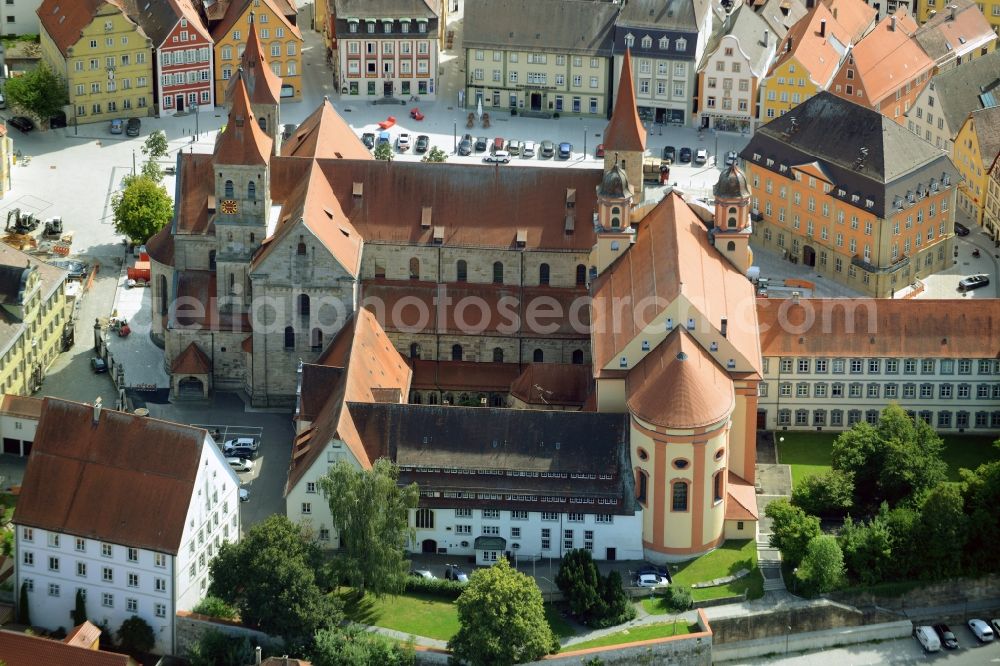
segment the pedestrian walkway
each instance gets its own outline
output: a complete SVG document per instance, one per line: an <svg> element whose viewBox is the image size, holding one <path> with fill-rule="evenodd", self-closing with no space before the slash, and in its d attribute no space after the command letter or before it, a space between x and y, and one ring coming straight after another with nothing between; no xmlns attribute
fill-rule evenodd
<svg viewBox="0 0 1000 666"><path fill-rule="evenodd" d="M132 333L127 337L120 337L113 331L108 331L108 348L115 358L125 369L124 386L129 387L169 389L170 379L163 365L163 351L152 342L151 335L151 320L152 304L151 289L146 287L127 287L125 269L119 277L113 309L117 316L127 320ZM129 265L134 265L135 258L130 255L127 259Z"/></svg>

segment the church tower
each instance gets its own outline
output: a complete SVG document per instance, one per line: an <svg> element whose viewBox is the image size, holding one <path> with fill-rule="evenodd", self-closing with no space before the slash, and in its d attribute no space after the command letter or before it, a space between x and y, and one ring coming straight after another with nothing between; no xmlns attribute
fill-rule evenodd
<svg viewBox="0 0 1000 666"><path fill-rule="evenodd" d="M616 100L610 121L604 133L605 160L604 169L607 174L616 165L623 169L633 187L637 202L641 204L643 197L643 180L642 161L646 146L646 132L638 115L632 69L630 50L626 50L623 60Z"/></svg>
<svg viewBox="0 0 1000 666"><path fill-rule="evenodd" d="M753 255L749 245L752 229L750 217L750 207L751 191L745 175L734 162L723 170L713 190L715 201L714 228L709 232L714 246L722 254L745 276L753 262Z"/></svg>
<svg viewBox="0 0 1000 666"><path fill-rule="evenodd" d="M237 74L231 89L231 106L226 126L217 139L213 156L214 186L214 225L217 246L214 255L214 267L216 271L216 294L220 312L245 313L250 308L249 266L253 254L266 237L268 216L271 208L269 162L274 141L261 129L252 110L242 72Z"/></svg>
<svg viewBox="0 0 1000 666"><path fill-rule="evenodd" d="M227 90L226 105L232 107L235 82L238 77L243 79L253 114L260 128L271 137L273 143L272 154L276 155L280 153L282 130L280 122L280 101L281 79L270 69L259 40L258 30L254 13L250 11L249 18L247 43L241 58L239 69L242 73L242 77L234 76Z"/></svg>
<svg viewBox="0 0 1000 666"><path fill-rule="evenodd" d="M634 240L635 234L630 222L635 197L635 193L626 171L613 155L601 182L597 188L597 210L594 218L596 241L591 253L591 265L599 274L619 256L625 252Z"/></svg>

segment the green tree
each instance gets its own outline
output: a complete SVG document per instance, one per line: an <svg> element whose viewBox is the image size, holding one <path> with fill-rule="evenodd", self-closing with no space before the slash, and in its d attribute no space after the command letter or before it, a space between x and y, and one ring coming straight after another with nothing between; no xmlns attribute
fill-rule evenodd
<svg viewBox="0 0 1000 666"><path fill-rule="evenodd" d="M841 585L844 579L844 560L842 551L835 537L828 535L819 535L814 537L809 541L805 555L798 567L796 575L804 591L810 594L820 594L831 591Z"/></svg>
<svg viewBox="0 0 1000 666"><path fill-rule="evenodd" d="M820 534L820 522L818 518L807 514L801 509L790 504L788 500L782 498L770 502L765 511L765 515L772 520L772 533L770 539L770 544L781 552L782 558L792 566L797 566L802 560L806 553L808 544L812 539Z"/></svg>
<svg viewBox="0 0 1000 666"><path fill-rule="evenodd" d="M896 573L893 560L892 537L888 526L882 515L877 515L867 523L861 522L855 523L848 515L838 536L847 569L857 580L866 585L871 585L881 582Z"/></svg>
<svg viewBox="0 0 1000 666"><path fill-rule="evenodd" d="M338 531L341 548L333 562L333 568L340 580L355 588L360 596L370 591L377 596L402 591L410 567L403 551L407 541L414 538L409 522L409 511L417 507L420 491L415 483L405 487L398 486L398 467L388 459L381 458L368 470L358 470L345 461L338 462L319 481L319 486L329 503L333 525Z"/></svg>
<svg viewBox="0 0 1000 666"><path fill-rule="evenodd" d="M143 175L126 177L124 189L112 195L111 205L114 217L114 225L117 232L125 236L133 243L144 243L170 221L173 215L173 203L165 188L155 180Z"/></svg>
<svg viewBox="0 0 1000 666"><path fill-rule="evenodd" d="M252 527L239 543L224 543L210 565L211 584L208 593L235 607L244 623L270 634L290 640L305 637L310 639L319 630L336 624L342 617L335 596L324 594L317 583L316 573L322 557L317 546L304 540L298 527L279 513Z"/></svg>
<svg viewBox="0 0 1000 666"><path fill-rule="evenodd" d="M37 117L44 123L61 111L68 102L67 86L65 80L56 74L43 60L36 68L28 71L22 76L7 79L5 89L7 100L12 106L20 108Z"/></svg>
<svg viewBox="0 0 1000 666"><path fill-rule="evenodd" d="M607 609L601 594L601 576L589 550L583 549L575 549L567 552L562 561L555 582L567 603L572 614L576 616L587 625L595 618L603 618Z"/></svg>
<svg viewBox="0 0 1000 666"><path fill-rule="evenodd" d="M892 578L904 579L919 574L922 568L923 538L921 534L920 515L917 510L909 506L900 506L890 510L887 504L883 503L879 515L885 523L890 535L890 540L892 551Z"/></svg>
<svg viewBox="0 0 1000 666"><path fill-rule="evenodd" d="M923 544L921 561L924 577L933 579L959 574L967 537L968 518L965 514L963 501L959 487L955 484L945 482L937 485L928 493L922 502L920 516L921 535Z"/></svg>
<svg viewBox="0 0 1000 666"><path fill-rule="evenodd" d="M124 650L134 652L149 652L155 644L155 637L153 629L146 621L136 615L134 615L124 621L117 632L118 642Z"/></svg>
<svg viewBox="0 0 1000 666"><path fill-rule="evenodd" d="M379 143L375 148L373 154L376 160L391 161L394 159L393 149L389 143Z"/></svg>
<svg viewBox="0 0 1000 666"><path fill-rule="evenodd" d="M216 630L208 630L202 634L197 643L193 645L188 656L191 666L243 666L254 663L254 647L247 636L238 637L228 635Z"/></svg>
<svg viewBox="0 0 1000 666"><path fill-rule="evenodd" d="M834 469L850 474L854 481L854 506L866 512L873 512L883 500L894 506L903 501L913 499L946 478L947 467L941 458L943 443L931 427L920 419L914 421L899 405L891 404L882 411L877 427L862 421L836 438L832 450L832 465Z"/></svg>
<svg viewBox="0 0 1000 666"><path fill-rule="evenodd" d="M27 582L22 582L20 589L18 606L17 607L17 623L26 626L31 626L28 598Z"/></svg>
<svg viewBox="0 0 1000 666"><path fill-rule="evenodd" d="M842 516L851 508L853 501L854 486L851 474L840 470L832 470L821 474L809 476L795 484L791 497L791 503L809 514L820 515Z"/></svg>
<svg viewBox="0 0 1000 666"><path fill-rule="evenodd" d="M430 150L421 160L422 162L433 163L442 163L446 161L448 156L445 151L434 145Z"/></svg>
<svg viewBox="0 0 1000 666"><path fill-rule="evenodd" d="M358 624L317 632L311 652L310 663L314 666L409 666L415 662L415 655L412 643L401 644L394 640L376 633L367 631Z"/></svg>
<svg viewBox="0 0 1000 666"><path fill-rule="evenodd" d="M235 619L238 615L237 609L220 598L210 595L204 598L193 608L193 612L207 616L225 619Z"/></svg>
<svg viewBox="0 0 1000 666"><path fill-rule="evenodd" d="M73 613L73 621L75 627L82 624L88 620L88 616L86 610L86 604L82 589L78 588L76 592L75 601L75 607Z"/></svg>
<svg viewBox="0 0 1000 666"><path fill-rule="evenodd" d="M636 608L631 599L624 591L621 575L613 570L601 580L601 595L605 609L605 619L599 623L605 626L610 626L623 623L634 619L636 612Z"/></svg>
<svg viewBox="0 0 1000 666"><path fill-rule="evenodd" d="M963 496L965 513L968 517L968 524L976 527L970 531L966 551L967 570L975 572L1000 572L1000 549L996 546L1000 541L1000 512L996 511L1000 503L1000 461L994 461L979 466L975 471L961 470L962 480L961 490ZM1000 448L1000 440L994 445Z"/></svg>
<svg viewBox="0 0 1000 666"><path fill-rule="evenodd" d="M447 644L457 659L473 666L503 666L537 660L549 653L554 653L559 647L545 617L541 594L534 580L510 567L502 557L495 566L473 572L465 590L456 602L460 627L458 632Z"/></svg>
<svg viewBox="0 0 1000 666"><path fill-rule="evenodd" d="M157 130L148 135L141 149L142 153L150 160L157 160L166 156L169 151L166 134L161 130Z"/></svg>

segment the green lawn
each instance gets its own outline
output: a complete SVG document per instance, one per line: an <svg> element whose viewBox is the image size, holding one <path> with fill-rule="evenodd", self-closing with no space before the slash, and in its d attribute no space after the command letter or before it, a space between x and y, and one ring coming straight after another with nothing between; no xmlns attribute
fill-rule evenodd
<svg viewBox="0 0 1000 666"><path fill-rule="evenodd" d="M447 641L460 629L455 602L428 595L414 593L396 596L387 596L379 600L369 594L359 603L351 591L342 590L341 596L347 618L357 623L383 627L409 634ZM545 604L546 618L555 636L560 639L574 635L575 631L559 614L551 604Z"/></svg>
<svg viewBox="0 0 1000 666"><path fill-rule="evenodd" d="M746 594L750 600L763 596L763 578L757 566L757 551L753 540L729 541L720 547L702 556L679 564L676 572L671 564L673 585L688 587L694 601L701 601ZM751 574L725 585L703 588L689 588L693 583L706 581L734 574L741 569L751 569ZM670 612L658 598L652 597L642 600L643 609L652 614L666 614Z"/></svg>
<svg viewBox="0 0 1000 666"><path fill-rule="evenodd" d="M692 633L700 631L699 625L689 625L681 620L676 622L650 625L643 625L604 636L600 638L563 647L565 652L608 646Z"/></svg>
<svg viewBox="0 0 1000 666"><path fill-rule="evenodd" d="M776 433L779 463L790 465L793 485L810 475L823 473L831 468L831 452L836 433L817 433L782 432ZM943 436L944 446L942 457L948 465L948 480L959 481L959 468L974 469L983 463L1000 458L1000 452L993 446L994 438L986 436L948 434Z"/></svg>

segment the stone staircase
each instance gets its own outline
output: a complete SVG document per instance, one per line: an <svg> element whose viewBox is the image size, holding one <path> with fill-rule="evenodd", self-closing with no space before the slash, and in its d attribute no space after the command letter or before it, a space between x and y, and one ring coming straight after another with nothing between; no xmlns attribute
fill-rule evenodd
<svg viewBox="0 0 1000 666"><path fill-rule="evenodd" d="M757 538L758 565L764 578L763 588L765 592L776 591L785 591L787 588L781 574L781 560L779 551L769 545L769 534L759 534Z"/></svg>

